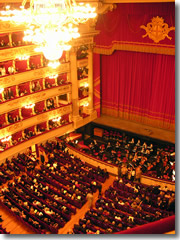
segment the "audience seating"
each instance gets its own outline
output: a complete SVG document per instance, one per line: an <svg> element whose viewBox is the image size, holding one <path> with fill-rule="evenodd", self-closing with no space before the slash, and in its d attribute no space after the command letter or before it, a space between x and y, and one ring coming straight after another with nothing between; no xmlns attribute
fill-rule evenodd
<svg viewBox="0 0 180 240"><path fill-rule="evenodd" d="M103 181L107 180L108 174L98 167L98 173L93 166L92 168L73 156L71 156L55 142L48 142L43 146L47 151L48 157L48 161L44 162L35 159L30 153L28 154L22 153L17 156L12 158L12 162L7 159L5 165L10 168L13 173L13 178L7 180L7 187L3 187L0 194L0 204L26 225L31 228L33 232L41 234L50 233L58 233L58 230L64 226L71 218L72 215L76 213L76 208L80 208L86 203L86 196L89 191L96 191Z"/></svg>

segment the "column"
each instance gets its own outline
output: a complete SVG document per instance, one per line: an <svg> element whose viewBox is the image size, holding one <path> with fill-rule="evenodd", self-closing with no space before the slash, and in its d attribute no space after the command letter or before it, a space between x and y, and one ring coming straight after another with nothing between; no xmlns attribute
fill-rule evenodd
<svg viewBox="0 0 180 240"><path fill-rule="evenodd" d="M65 81L70 82L71 82L70 73L68 71L67 76L67 80Z"/></svg>
<svg viewBox="0 0 180 240"><path fill-rule="evenodd" d="M33 106L32 109L32 115L35 115L35 106Z"/></svg>
<svg viewBox="0 0 180 240"><path fill-rule="evenodd" d="M76 54L76 50L77 49L73 48L72 49L70 52L70 74L72 86L72 105L73 109L72 113L73 121L75 122L80 118L79 113L79 108L78 91L78 87L77 70L77 63Z"/></svg>
<svg viewBox="0 0 180 240"><path fill-rule="evenodd" d="M19 96L19 88L17 84L16 87L16 96Z"/></svg>
<svg viewBox="0 0 180 240"><path fill-rule="evenodd" d="M32 82L30 80L29 84L30 88L30 93L34 92L32 90Z"/></svg>
<svg viewBox="0 0 180 240"><path fill-rule="evenodd" d="M30 70L30 66L29 57L27 60L27 70Z"/></svg>
<svg viewBox="0 0 180 240"><path fill-rule="evenodd" d="M55 79L55 85L58 86L57 79L57 77L53 78Z"/></svg>
<svg viewBox="0 0 180 240"><path fill-rule="evenodd" d="M12 65L15 71L16 73L17 71L16 70L16 66L14 58L12 61Z"/></svg>
<svg viewBox="0 0 180 240"><path fill-rule="evenodd" d="M58 108L59 106L58 96L54 97L56 98L56 104Z"/></svg>
<svg viewBox="0 0 180 240"><path fill-rule="evenodd" d="M40 63L41 61L41 67L45 66L44 65L43 55L41 53Z"/></svg>
<svg viewBox="0 0 180 240"><path fill-rule="evenodd" d="M45 78L44 77L42 82L43 84L43 89L45 89Z"/></svg>
<svg viewBox="0 0 180 240"><path fill-rule="evenodd" d="M12 47L13 46L12 43L12 34L10 33L8 34L9 42L9 46Z"/></svg>
<svg viewBox="0 0 180 240"><path fill-rule="evenodd" d="M70 56L69 58L70 52L68 51L66 51L65 56L65 62L69 62L70 58Z"/></svg>
<svg viewBox="0 0 180 240"><path fill-rule="evenodd" d="M71 93L67 93L67 98L68 104L72 102L72 94Z"/></svg>
<svg viewBox="0 0 180 240"><path fill-rule="evenodd" d="M5 120L7 122L5 122L7 126L9 124L8 117L8 113L5 113Z"/></svg>
<svg viewBox="0 0 180 240"><path fill-rule="evenodd" d="M91 113L93 112L93 45L91 45L89 46L88 55L88 75L89 91L89 106L87 108L88 112Z"/></svg>
<svg viewBox="0 0 180 240"><path fill-rule="evenodd" d="M20 107L19 109L19 115L21 120L23 120L21 109Z"/></svg>
<svg viewBox="0 0 180 240"><path fill-rule="evenodd" d="M6 101L6 100L4 96L4 90L1 94L2 96L2 100L5 101Z"/></svg>

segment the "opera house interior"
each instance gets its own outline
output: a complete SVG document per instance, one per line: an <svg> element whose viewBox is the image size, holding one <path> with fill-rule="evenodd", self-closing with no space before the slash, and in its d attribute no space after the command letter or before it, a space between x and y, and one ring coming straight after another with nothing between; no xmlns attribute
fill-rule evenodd
<svg viewBox="0 0 180 240"><path fill-rule="evenodd" d="M175 4L174 0L38 0L1 0L0 5L0 234L7 234L175 234L175 34Z"/></svg>

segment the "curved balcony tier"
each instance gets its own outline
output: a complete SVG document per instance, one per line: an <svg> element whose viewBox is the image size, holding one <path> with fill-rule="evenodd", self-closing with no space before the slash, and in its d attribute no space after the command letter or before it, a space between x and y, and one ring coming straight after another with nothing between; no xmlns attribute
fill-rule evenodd
<svg viewBox="0 0 180 240"><path fill-rule="evenodd" d="M33 93L10 100L1 103L0 114L6 113L16 109L21 108L29 104L35 103L53 97L63 94L71 92L71 83L69 83L61 86L51 87L53 88L43 90Z"/></svg>
<svg viewBox="0 0 180 240"><path fill-rule="evenodd" d="M18 85L22 83L27 82L38 79L43 78L44 78L57 74L65 73L70 71L69 63L64 63L55 69L53 69L49 67L43 67L38 69L32 70L28 70L24 72L18 73L16 73L12 75L1 76L0 79L0 88L4 88L9 87L14 85Z"/></svg>

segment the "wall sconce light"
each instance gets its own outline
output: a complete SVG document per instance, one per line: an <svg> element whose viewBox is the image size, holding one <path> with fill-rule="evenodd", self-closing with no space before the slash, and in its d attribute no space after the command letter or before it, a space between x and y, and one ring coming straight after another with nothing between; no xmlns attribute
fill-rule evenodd
<svg viewBox="0 0 180 240"><path fill-rule="evenodd" d="M89 102L84 102L83 105L85 107L89 106Z"/></svg>
<svg viewBox="0 0 180 240"><path fill-rule="evenodd" d="M4 90L4 88L0 88L0 95Z"/></svg>
<svg viewBox="0 0 180 240"><path fill-rule="evenodd" d="M48 77L50 79L54 79L58 77L58 74L55 74Z"/></svg>
<svg viewBox="0 0 180 240"><path fill-rule="evenodd" d="M18 60L25 60L29 59L30 56L20 56L19 55Z"/></svg>
<svg viewBox="0 0 180 240"><path fill-rule="evenodd" d="M89 85L87 82L85 82L84 86L86 89Z"/></svg>
<svg viewBox="0 0 180 240"><path fill-rule="evenodd" d="M52 119L53 122L57 122L60 121L61 117L57 117Z"/></svg>
<svg viewBox="0 0 180 240"><path fill-rule="evenodd" d="M34 107L35 106L34 102L33 104L29 104L23 107L26 109L30 109Z"/></svg>
<svg viewBox="0 0 180 240"><path fill-rule="evenodd" d="M12 137L11 135L9 136L7 136L2 139L1 138L1 142L5 142L9 141Z"/></svg>

